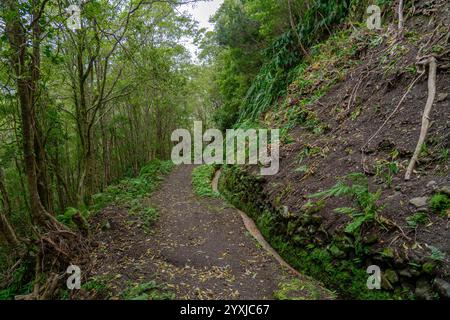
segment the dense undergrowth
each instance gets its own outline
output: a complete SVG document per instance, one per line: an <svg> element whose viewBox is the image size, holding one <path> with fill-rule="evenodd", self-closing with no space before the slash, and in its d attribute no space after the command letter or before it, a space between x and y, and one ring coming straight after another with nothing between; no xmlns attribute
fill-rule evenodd
<svg viewBox="0 0 450 320"><path fill-rule="evenodd" d="M219 195L212 190L211 182L214 176L216 170L213 165L204 165L196 167L193 171L192 176L192 183L194 191L198 196L205 197L216 197Z"/></svg>
<svg viewBox="0 0 450 320"><path fill-rule="evenodd" d="M241 107L238 121L241 122L248 119L255 120L270 107L276 98L284 95L286 91L286 87L296 72L294 67L298 65L305 57L298 53L299 41L304 47L309 48L323 36L329 29L343 21L350 11L350 1L346 0L344 1L315 1L304 14L296 30L290 30L278 38L267 51L266 54L270 59L261 69L249 89Z"/></svg>
<svg viewBox="0 0 450 320"><path fill-rule="evenodd" d="M277 36L268 39L270 44L265 44L263 63L258 68L248 87L235 81L231 87L231 78L241 76L240 65L240 60L236 58L223 62L226 66L233 63L233 67L227 74L219 74L218 80L223 98L223 106L216 111L215 121L223 130L250 121L257 122L268 111L281 104L280 100L292 89L291 84L298 84L299 89L314 88L314 83L319 84L317 80L327 80L325 84L320 84L322 93L336 80L342 77L342 73L330 74L330 80L326 79L325 74L333 70L325 68L325 64L331 64L335 63L344 67L355 48L354 38L348 43L343 42L339 43L339 30L350 32L344 25L362 20L370 3L364 0L349 0L341 1L322 0L318 1L307 1L299 5L299 14L294 28L290 27ZM383 13L392 1L388 0L380 0L375 3L380 6ZM231 41L228 45L230 51L239 49L246 46ZM238 108L236 104L236 92L246 92L241 97ZM264 35L264 29L267 21L260 22L260 33ZM304 70L310 65L318 71L314 76L309 70ZM219 24L218 35L222 34L227 27ZM264 11L258 15L249 17L255 19L257 24L260 16L264 16ZM328 43L323 41L329 37L335 38ZM331 58L329 63L323 58ZM249 74L248 69L241 73ZM229 33L237 32L232 28ZM333 55L339 59L333 61ZM259 1L249 1L249 6L254 2ZM302 79L304 75L311 78ZM321 79L313 79L317 75ZM235 88L238 83L240 88ZM272 18L275 22L277 17ZM233 93L232 98L228 98Z"/></svg>
<svg viewBox="0 0 450 320"><path fill-rule="evenodd" d="M81 213L81 215L84 219L88 219L90 214L94 214L108 205L131 205L131 212L142 211L144 219L153 220L151 217L156 216L155 210L151 208L142 208L142 199L146 197L157 188L164 177L173 168L173 163L169 161L153 160L142 168L138 176L133 178L126 178L115 184L107 187L104 192L96 194L92 196L92 205L88 207L74 208L68 208L64 214L57 216L57 219L72 228L78 228L72 219L77 213Z"/></svg>

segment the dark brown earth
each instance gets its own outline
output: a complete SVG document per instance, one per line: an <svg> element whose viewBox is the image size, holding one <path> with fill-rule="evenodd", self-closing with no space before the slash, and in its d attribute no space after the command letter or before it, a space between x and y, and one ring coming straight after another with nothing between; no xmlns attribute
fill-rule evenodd
<svg viewBox="0 0 450 320"><path fill-rule="evenodd" d="M441 154L450 148L450 73L448 68L450 43L448 26L450 21L447 1L436 1L436 12L442 13L432 19L425 15L417 15L408 20L408 28L410 32L400 44L385 43L361 53L359 65L348 72L347 77L316 102L308 106L329 129L325 134L318 135L300 126L291 132L293 143L283 146L281 153L280 173L265 180L264 192L272 203L285 205L293 212L298 212L309 199L309 195L328 189L348 173L363 172L368 176L371 192L381 190L380 205L385 205L381 215L398 226L388 231L381 230L377 236L377 245L381 247L392 247L396 252L409 256L411 248L423 248L422 256L430 255L427 246L434 246L448 256L443 265L442 276L450 280L450 215L442 216L428 209L428 222L415 228L408 227L407 218L420 211L409 203L415 197L432 197L436 190L450 186L450 158ZM410 181L404 181L405 172L416 146L420 131L423 111L427 100L427 69L407 94L408 88L419 75L419 71L415 69L416 60L439 43L445 53L440 55L436 84L437 94L430 117L431 125L426 141L427 149L421 156ZM325 229L332 233L349 222L347 215L334 213L335 208L353 206L352 198L329 199L321 212L325 222ZM376 173L376 164L394 162L398 164L399 173L395 174L390 187ZM306 148L320 151L299 161L299 154ZM298 100L304 96L302 91L291 93L290 100ZM440 34L433 31L440 26L447 26L446 32ZM305 172L295 170L301 165L309 169ZM385 61L394 61L391 67L386 66ZM396 109L405 93L405 101ZM415 40L411 35L421 35Z"/></svg>
<svg viewBox="0 0 450 320"><path fill-rule="evenodd" d="M138 217L129 215L126 208L109 207L100 212L95 218L97 229L92 241L96 246L91 253L90 278L99 278L108 279L110 294L113 299L124 298L121 294L128 288L154 280L174 294L176 299L272 299L280 284L288 282L296 277L259 246L245 229L239 212L218 198L200 198L193 194L191 183L192 166L181 166L175 168L160 188L148 201L148 205L157 208L160 216L157 222L148 233L144 231ZM295 293L297 299L329 299L332 295L316 282L305 277L301 277L302 285ZM101 230L107 220L110 226L107 230Z"/></svg>

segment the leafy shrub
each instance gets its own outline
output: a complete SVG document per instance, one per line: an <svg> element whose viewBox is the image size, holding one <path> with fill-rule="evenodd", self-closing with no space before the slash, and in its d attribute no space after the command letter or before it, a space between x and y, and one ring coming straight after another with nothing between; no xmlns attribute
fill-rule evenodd
<svg viewBox="0 0 450 320"><path fill-rule="evenodd" d="M82 219L84 224L87 225L87 223L86 219L87 219L89 215L89 211L87 209L81 210L72 207L68 207L64 213L65 214L58 215L57 218L58 221L73 229L77 229L77 225L74 223L73 218L76 214L80 214L81 219Z"/></svg>
<svg viewBox="0 0 450 320"><path fill-rule="evenodd" d="M33 269L35 261L29 258L24 260L9 276L9 267L5 261L0 261L0 282L6 284L6 286L0 289L0 300L12 300L17 295L23 295L27 294L31 292L33 288L33 278L34 274L29 271Z"/></svg>
<svg viewBox="0 0 450 320"><path fill-rule="evenodd" d="M159 216L159 215L158 211L154 208L151 207L141 211L141 219L143 220L144 226L144 227L148 229L150 227L155 223Z"/></svg>
<svg viewBox="0 0 450 320"><path fill-rule="evenodd" d="M108 283L110 279L109 277L101 276L99 276L91 279L83 284L82 284L81 288L87 291L91 294L93 294L95 298L98 298L105 299L109 297L110 293L109 294L110 289Z"/></svg>

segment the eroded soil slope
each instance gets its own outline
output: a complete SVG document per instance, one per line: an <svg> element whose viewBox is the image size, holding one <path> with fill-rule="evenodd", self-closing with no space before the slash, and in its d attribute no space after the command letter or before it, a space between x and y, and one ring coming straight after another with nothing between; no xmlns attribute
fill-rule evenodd
<svg viewBox="0 0 450 320"><path fill-rule="evenodd" d="M383 275L382 284L384 290L403 296L423 298L450 297L450 213L443 203L438 210L432 201L437 194L441 199L449 199L450 100L449 43L450 8L448 1L417 1L413 15L408 18L404 39L398 39L395 24L361 43L357 30L347 41L349 47L356 44L358 48L355 66L349 69L344 79L333 86L318 100L308 104L295 106L296 102L309 98L320 85L307 91L297 84L293 84L284 104L274 108L276 113L283 106L293 107L291 113L309 114L307 119L301 118L290 134L290 141L282 146L280 174L243 183L247 178L239 174L231 174L224 184L229 190L231 198L254 211L253 217L271 221L267 233L293 245L284 253L284 257L317 275L329 277L329 281L353 297L372 297L362 295L365 286L363 277L358 285L363 289L347 291L355 277L355 268L363 275L367 266L373 264L379 265L388 272ZM437 92L430 118L432 124L411 181L404 181L405 172L418 141L423 113L428 94L428 68L417 65L418 61L432 55L438 60L436 87ZM342 192L339 196L311 196L333 188L340 181L353 185L345 176L356 173L362 174L367 181L372 203L363 208L356 194ZM304 70L306 74L325 67L322 81L340 71L329 65L316 64ZM371 210L377 214L352 230L347 226ZM317 253L317 260L301 261L297 251L304 257ZM248 168L247 172L256 178L259 168ZM308 125L310 114L315 116L315 126ZM266 120L275 118L270 111L262 118ZM342 266L342 271L335 274L330 270ZM262 196L256 197L253 190L261 191ZM357 267L343 266L353 261Z"/></svg>

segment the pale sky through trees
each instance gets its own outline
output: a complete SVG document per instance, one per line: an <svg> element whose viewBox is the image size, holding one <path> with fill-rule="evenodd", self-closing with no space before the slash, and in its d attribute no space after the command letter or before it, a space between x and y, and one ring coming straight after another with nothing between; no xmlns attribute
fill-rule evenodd
<svg viewBox="0 0 450 320"><path fill-rule="evenodd" d="M202 1L198 3L193 4L189 4L181 6L181 11L186 11L190 13L199 24L200 28L205 28L209 30L213 30L213 24L209 23L210 17L217 11L224 0L213 0L211 1ZM192 38L186 41L185 45L190 51L194 58L197 56L196 52L197 48L192 42Z"/></svg>

